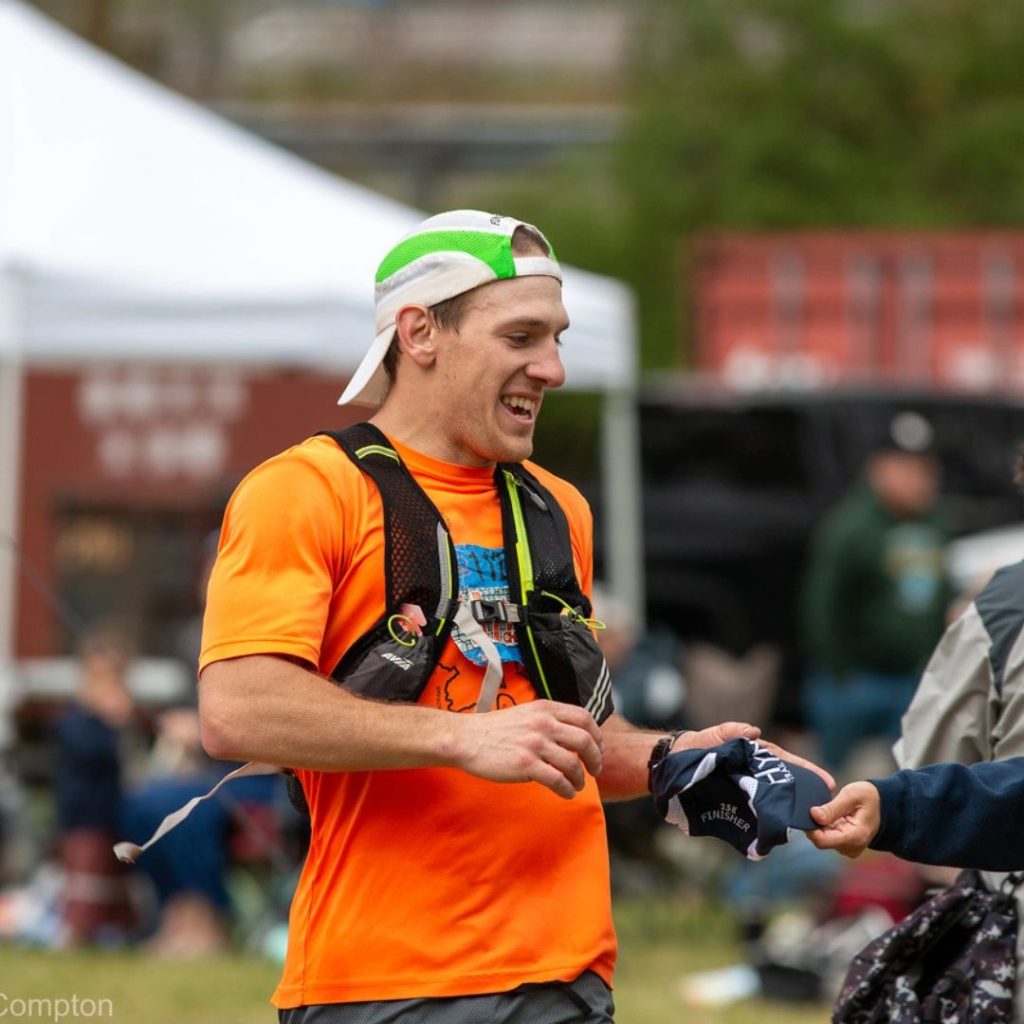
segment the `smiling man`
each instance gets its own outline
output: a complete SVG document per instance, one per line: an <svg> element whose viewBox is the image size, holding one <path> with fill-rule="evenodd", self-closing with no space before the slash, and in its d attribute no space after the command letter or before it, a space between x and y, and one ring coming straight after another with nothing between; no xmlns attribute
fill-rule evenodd
<svg viewBox="0 0 1024 1024"><path fill-rule="evenodd" d="M200 696L204 743L213 756L292 766L311 816L312 843L292 906L287 961L273 1001L287 1024L404 1021L609 1021L616 945L611 917L607 850L601 800L647 795L648 760L681 746L708 746L758 730L739 723L669 738L633 729L611 712L608 670L589 628L593 522L587 504L572 486L528 461L545 392L564 383L559 338L569 325L555 253L536 227L473 210L432 217L394 247L377 271L377 338L340 400L379 406L367 424L309 439L256 468L240 485L227 509L204 622Z"/></svg>

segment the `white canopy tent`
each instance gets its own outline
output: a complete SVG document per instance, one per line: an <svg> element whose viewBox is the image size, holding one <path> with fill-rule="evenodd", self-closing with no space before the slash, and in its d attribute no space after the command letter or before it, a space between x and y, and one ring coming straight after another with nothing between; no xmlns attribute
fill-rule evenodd
<svg viewBox="0 0 1024 1024"><path fill-rule="evenodd" d="M390 244L424 216L419 212L335 177L209 113L111 59L18 0L0 0L0 403L0 530L17 537L22 372L28 366L123 361L313 366L343 374L353 371L373 335L372 283L375 267ZM630 293L614 280L567 268L563 293L573 323L564 351L569 387L607 393L604 454L612 586L638 608L642 606L637 501L636 439L632 408L635 332ZM14 559L0 546L0 669L13 651Z"/></svg>

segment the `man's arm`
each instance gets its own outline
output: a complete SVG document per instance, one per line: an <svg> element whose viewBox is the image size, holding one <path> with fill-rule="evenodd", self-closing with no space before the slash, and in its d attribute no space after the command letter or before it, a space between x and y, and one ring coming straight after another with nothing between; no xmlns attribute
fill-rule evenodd
<svg viewBox="0 0 1024 1024"><path fill-rule="evenodd" d="M823 827L807 834L820 849L834 849L845 856L856 857L866 848L889 851L919 863L975 868L980 870L1007 871L1024 867L1024 756L1003 761L970 765L938 764L915 770L903 770L890 778L850 783L829 803L812 810L812 816Z"/></svg>
<svg viewBox="0 0 1024 1024"><path fill-rule="evenodd" d="M617 801L637 798L648 794L648 762L655 744L666 735L665 731L651 731L638 728L614 712L601 726L604 742L604 768L597 782L603 801ZM730 739L740 737L756 738L761 730L746 723L728 722L709 730L683 733L672 747L674 751L696 746L712 746Z"/></svg>
<svg viewBox="0 0 1024 1024"><path fill-rule="evenodd" d="M210 663L202 672L200 683L200 718L203 746L213 758L256 761L323 771L362 771L439 766L455 767L495 782L537 781L567 799L584 787L585 771L597 776L602 770L602 734L589 714L582 708L542 700L487 714L460 714L412 705L375 702L360 698L287 659L273 656L250 656Z"/></svg>
<svg viewBox="0 0 1024 1024"><path fill-rule="evenodd" d="M632 799L648 795L648 762L654 746L666 732L639 729L617 714L612 714L601 727L604 740L603 770L597 781L603 801L612 801ZM688 749L706 749L737 738L757 739L760 735L760 729L747 723L737 722L727 722L702 730L684 732L673 745L672 751ZM835 781L816 766L802 758L791 754L771 743L761 740L762 744L780 757L820 773L832 789Z"/></svg>

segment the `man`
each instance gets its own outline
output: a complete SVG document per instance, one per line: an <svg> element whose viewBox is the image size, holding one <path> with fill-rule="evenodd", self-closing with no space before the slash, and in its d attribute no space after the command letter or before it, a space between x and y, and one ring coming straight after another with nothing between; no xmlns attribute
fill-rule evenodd
<svg viewBox="0 0 1024 1024"><path fill-rule="evenodd" d="M613 1010L609 989L616 953L601 800L646 794L648 761L659 735L634 730L613 714L600 728L588 710L573 703L541 700L523 667L527 653L507 623L458 621L415 704L363 699L323 678L381 618L387 580L385 527L376 486L329 436L316 436L268 461L243 480L227 510L208 598L201 658L200 706L205 747L214 755L294 767L311 812L311 848L292 906L288 955L274 1002L287 1024L396 1021L609 1021ZM592 524L589 509L574 487L526 461L545 392L565 380L558 344L569 323L561 298L561 275L549 244L537 229L509 218L458 210L428 219L385 256L377 277L377 338L340 400L381 403L371 420L384 440L364 448L406 468L434 505L455 548L460 606L509 607L508 567L495 464L518 464L533 474L521 500L560 508L566 518L575 574L584 593L592 586ZM387 631L397 645L384 655L398 665L430 608L410 607L388 619ZM737 722L659 743L706 746L758 731ZM488 678L498 657L500 686Z"/></svg>
<svg viewBox="0 0 1024 1024"><path fill-rule="evenodd" d="M1012 871L1024 868L1024 756L1001 761L966 765L947 763L902 770L891 777L850 783L826 804L812 809L812 816L822 827L807 834L819 849L834 849L846 857L856 858L868 848L890 852L917 863L974 868L989 871Z"/></svg>
<svg viewBox="0 0 1024 1024"><path fill-rule="evenodd" d="M824 763L833 769L840 769L859 742L880 737L894 740L899 734L899 722L912 697L920 671L942 631L951 594L945 569L946 526L936 507L939 472L930 424L918 413L906 411L894 416L883 438L866 463L863 481L824 519L813 541L802 600L804 644L810 669L805 698L808 720L821 739Z"/></svg>

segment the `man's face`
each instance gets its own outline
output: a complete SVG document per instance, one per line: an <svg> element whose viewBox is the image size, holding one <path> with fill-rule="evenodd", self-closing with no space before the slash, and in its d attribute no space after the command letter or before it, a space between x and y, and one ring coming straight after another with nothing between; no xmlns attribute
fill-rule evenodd
<svg viewBox="0 0 1024 1024"><path fill-rule="evenodd" d="M888 451L876 453L868 463L868 477L880 502L893 514L902 517L912 517L927 512L936 502L940 477L939 464L933 456Z"/></svg>
<svg viewBox="0 0 1024 1024"><path fill-rule="evenodd" d="M558 348L558 337L569 326L559 282L549 277L533 276L500 281L477 288L470 295L458 332L438 327L436 366L432 381L434 405L441 411L439 425L447 460L469 465L484 465L494 462L520 462L532 454L534 431L545 389L559 387L566 379Z"/></svg>

